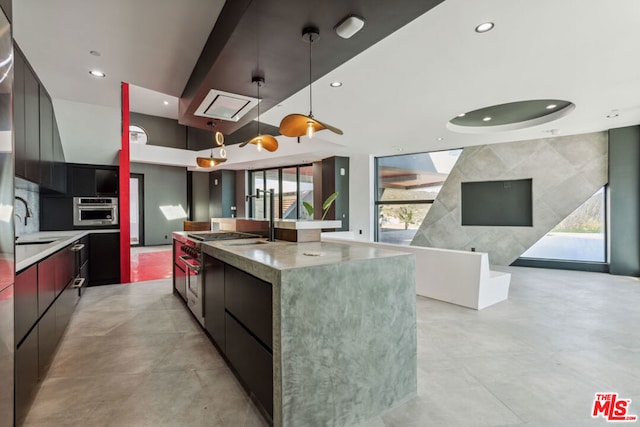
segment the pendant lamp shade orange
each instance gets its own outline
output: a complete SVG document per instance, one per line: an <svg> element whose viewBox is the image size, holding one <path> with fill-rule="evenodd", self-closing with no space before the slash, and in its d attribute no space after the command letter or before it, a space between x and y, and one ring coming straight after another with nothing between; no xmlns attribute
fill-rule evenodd
<svg viewBox="0 0 640 427"><path fill-rule="evenodd" d="M309 115L297 114L289 114L282 119L279 129L281 134L290 137L298 137L305 136L312 138L315 132L326 129L343 136L342 130L330 125L315 119L312 113L312 50L311 46L315 41L319 40L319 30L314 27L308 27L303 30L302 38L309 43L309 98L310 110Z"/></svg>
<svg viewBox="0 0 640 427"><path fill-rule="evenodd" d="M213 140L216 145L220 147L219 152L219 157L214 157L213 152L215 147L212 145L210 157L197 157L196 162L199 167L206 168L211 168L216 166L227 161L226 150L224 144L224 135L220 132L216 131L214 132L215 123L213 122L206 123L212 127Z"/></svg>
<svg viewBox="0 0 640 427"><path fill-rule="evenodd" d="M274 136L266 134L260 134L260 87L265 81L264 77L260 76L252 76L252 82L256 83L257 87L258 109L258 116L257 120L258 126L258 135L249 140L244 142L240 144L240 148L241 148L249 144L255 144L258 151L262 151L262 148L270 152L275 152L278 148L278 142Z"/></svg>

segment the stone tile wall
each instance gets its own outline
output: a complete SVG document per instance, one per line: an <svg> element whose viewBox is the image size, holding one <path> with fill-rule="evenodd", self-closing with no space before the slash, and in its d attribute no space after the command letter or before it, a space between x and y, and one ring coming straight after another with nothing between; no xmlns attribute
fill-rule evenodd
<svg viewBox="0 0 640 427"><path fill-rule="evenodd" d="M462 153L413 240L411 245L462 250L475 250L489 253L490 263L496 265L509 265L530 247L608 182L608 137L606 132L586 134L507 143L466 147ZM461 182L522 179L532 178L533 214L533 227L493 227L461 225Z"/></svg>

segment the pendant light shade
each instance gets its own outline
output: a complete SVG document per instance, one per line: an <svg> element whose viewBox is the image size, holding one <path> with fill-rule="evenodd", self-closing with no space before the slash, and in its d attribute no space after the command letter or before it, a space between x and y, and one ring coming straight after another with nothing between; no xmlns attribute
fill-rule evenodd
<svg viewBox="0 0 640 427"><path fill-rule="evenodd" d="M213 138L214 143L219 147L219 157L214 157L213 151L214 149L213 144L211 150L210 157L197 157L196 162L199 167L206 168L211 168L216 166L227 161L227 157L226 150L224 144L224 135L220 132L214 131L215 123L213 122L206 123L211 126L212 130Z"/></svg>
<svg viewBox="0 0 640 427"><path fill-rule="evenodd" d="M282 135L293 137L306 136L311 139L317 131L327 129L337 134L341 135L344 133L340 129L315 119L312 113L312 53L311 46L315 41L319 40L319 30L314 27L308 27L303 30L302 38L309 43L309 102L310 110L309 115L297 114L289 114L282 119L279 130Z"/></svg>
<svg viewBox="0 0 640 427"><path fill-rule="evenodd" d="M265 80L263 76L253 76L251 81L257 85L258 111L258 116L257 120L258 126L258 135L249 140L244 142L240 144L240 148L244 147L249 144L254 144L259 152L264 149L270 152L275 152L278 148L278 142L274 136L266 134L260 134L260 87L264 84Z"/></svg>

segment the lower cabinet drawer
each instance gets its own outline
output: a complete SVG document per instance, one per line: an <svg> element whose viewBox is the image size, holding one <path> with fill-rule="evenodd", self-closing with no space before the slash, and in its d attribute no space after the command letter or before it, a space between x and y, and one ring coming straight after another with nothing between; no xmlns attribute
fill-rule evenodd
<svg viewBox="0 0 640 427"><path fill-rule="evenodd" d="M58 342L58 338L56 334L56 309L57 304L52 304L41 318L37 325L38 333L38 377L41 381L44 378L53 358L56 346Z"/></svg>
<svg viewBox="0 0 640 427"><path fill-rule="evenodd" d="M22 425L31 405L34 396L38 381L38 328L33 328L15 352L15 415L16 425Z"/></svg>
<svg viewBox="0 0 640 427"><path fill-rule="evenodd" d="M273 359L269 351L245 330L233 317L226 313L225 325L226 353L227 358L244 383L254 395L271 417L273 416Z"/></svg>
<svg viewBox="0 0 640 427"><path fill-rule="evenodd" d="M229 265L225 265L225 308L270 349L272 348L272 289L271 284L242 271Z"/></svg>

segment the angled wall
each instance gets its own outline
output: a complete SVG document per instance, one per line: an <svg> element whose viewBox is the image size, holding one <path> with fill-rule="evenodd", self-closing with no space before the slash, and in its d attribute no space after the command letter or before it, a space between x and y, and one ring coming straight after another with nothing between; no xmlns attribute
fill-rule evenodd
<svg viewBox="0 0 640 427"><path fill-rule="evenodd" d="M497 265L509 265L549 231L607 183L608 139L606 131L596 133L469 147L465 148L413 240L411 245L462 250L475 250L489 253L490 263ZM533 227L509 227L461 226L461 182L523 179L532 178Z"/></svg>

